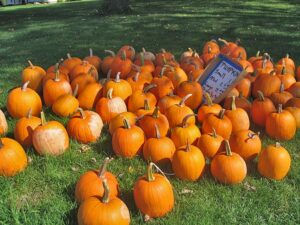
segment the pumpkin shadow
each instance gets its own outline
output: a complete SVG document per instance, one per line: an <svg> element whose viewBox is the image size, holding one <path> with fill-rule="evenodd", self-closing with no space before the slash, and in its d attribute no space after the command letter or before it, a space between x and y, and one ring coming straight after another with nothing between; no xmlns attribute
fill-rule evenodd
<svg viewBox="0 0 300 225"><path fill-rule="evenodd" d="M110 135L108 130L108 126L105 125L103 128L101 134L102 132L101 138L95 143L94 143L91 145L94 150L95 148L96 152L97 152L104 155L108 157L115 157L115 153L113 152L112 145L112 139L111 135Z"/></svg>
<svg viewBox="0 0 300 225"><path fill-rule="evenodd" d="M136 208L133 195L133 190L125 190L121 192L120 197L120 198L127 206L131 215L131 217L136 217L140 215L140 213L138 209Z"/></svg>
<svg viewBox="0 0 300 225"><path fill-rule="evenodd" d="M73 225L77 225L77 214L79 206L78 204L76 207L74 207L64 214L65 224ZM64 192L66 197L66 200L69 202L75 202L75 184L71 184L64 188Z"/></svg>
<svg viewBox="0 0 300 225"><path fill-rule="evenodd" d="M259 173L258 174L257 166L257 162L255 160L251 160L253 161L247 162L247 176L251 177L255 179L260 179L261 177Z"/></svg>

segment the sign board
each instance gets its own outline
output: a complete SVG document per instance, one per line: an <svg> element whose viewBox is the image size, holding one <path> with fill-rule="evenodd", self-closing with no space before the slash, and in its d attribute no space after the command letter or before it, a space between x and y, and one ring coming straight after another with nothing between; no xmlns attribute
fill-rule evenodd
<svg viewBox="0 0 300 225"><path fill-rule="evenodd" d="M233 61L229 58L224 55L220 54L206 67L206 68L199 80L203 89L204 93L209 93L214 103L218 103L222 101L233 87L247 74L240 65Z"/></svg>

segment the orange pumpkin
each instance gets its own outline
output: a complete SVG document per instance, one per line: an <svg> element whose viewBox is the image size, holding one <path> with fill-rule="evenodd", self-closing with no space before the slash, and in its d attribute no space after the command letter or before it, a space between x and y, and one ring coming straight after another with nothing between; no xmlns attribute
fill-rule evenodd
<svg viewBox="0 0 300 225"><path fill-rule="evenodd" d="M285 107L296 107L300 108L300 98L295 98L295 97L290 99L285 103Z"/></svg>
<svg viewBox="0 0 300 225"><path fill-rule="evenodd" d="M0 176L12 177L13 176L22 171L26 168L27 164L27 158L26 154L24 150L20 144L14 140L9 138L0 138Z"/></svg>
<svg viewBox="0 0 300 225"><path fill-rule="evenodd" d="M122 46L119 50L117 54L118 56L122 56L122 55L125 51L126 57L127 58L131 60L134 60L135 56L135 51L134 47L127 45L123 45L125 46Z"/></svg>
<svg viewBox="0 0 300 225"><path fill-rule="evenodd" d="M165 114L166 110L171 106L177 104L179 104L182 98L178 97L180 96L175 95L172 93L169 94L159 99L157 104L160 109L160 112L163 114Z"/></svg>
<svg viewBox="0 0 300 225"><path fill-rule="evenodd" d="M247 98L251 95L251 81L247 78L243 78L243 79L238 82L238 83L235 87L239 93L243 93L241 94Z"/></svg>
<svg viewBox="0 0 300 225"><path fill-rule="evenodd" d="M132 65L132 61L129 59L128 59L125 51L122 51L121 55L115 57L111 64L110 68L111 70L111 77L114 78L115 78L118 73L120 73L120 78L122 79L126 79L128 74L130 73Z"/></svg>
<svg viewBox="0 0 300 225"><path fill-rule="evenodd" d="M137 55L137 59L139 59L141 56L142 54L144 58L146 60L151 60L153 63L155 59L155 55L151 52L147 51L146 50L143 46L142 51L142 52Z"/></svg>
<svg viewBox="0 0 300 225"><path fill-rule="evenodd" d="M237 108L241 108L245 110L248 114L249 117L251 114L251 110L252 104L248 99L244 97L242 93L240 93L239 96L235 97L235 103ZM232 97L229 97L224 99L223 108L226 109L230 109L232 104Z"/></svg>
<svg viewBox="0 0 300 225"><path fill-rule="evenodd" d="M207 53L209 50L210 48L210 51L214 53L218 53L220 52L220 48L216 40L213 39L209 41L204 44L202 51L203 54Z"/></svg>
<svg viewBox="0 0 300 225"><path fill-rule="evenodd" d="M34 129L32 136L32 140L34 148L39 155L60 155L62 154L68 149L69 145L69 137L67 132L64 126L60 123L56 121L51 121L47 122L45 118L44 112L41 112L41 125L40 125Z"/></svg>
<svg viewBox="0 0 300 225"><path fill-rule="evenodd" d="M75 198L78 203L80 203L90 197L103 197L104 193L103 182L104 179L106 179L108 184L109 184L110 190L109 196L110 198L114 198L118 196L119 192L119 186L118 181L115 175L108 171L107 172L107 168L108 164L113 160L106 157L104 161L98 170L91 170L87 171L83 174L80 177L76 184L75 191Z"/></svg>
<svg viewBox="0 0 300 225"><path fill-rule="evenodd" d="M275 145L268 145L262 152L259 157L258 162L258 170L261 175L270 179L278 180L282 180L287 174L289 172L291 163L291 159L290 155L287 150L283 147L282 147L277 141Z"/></svg>
<svg viewBox="0 0 300 225"><path fill-rule="evenodd" d="M114 60L115 56L115 53L113 51L109 50L105 50L105 53L109 53L110 55L105 57L102 62L101 67L101 71L102 71L104 75L108 74L108 72L110 69L111 65Z"/></svg>
<svg viewBox="0 0 300 225"><path fill-rule="evenodd" d="M300 98L300 82L296 82L290 86L287 90L289 92L295 97L298 98Z"/></svg>
<svg viewBox="0 0 300 225"><path fill-rule="evenodd" d="M211 98L209 94L207 93L204 94L204 95L206 99L206 103L200 106L198 110L198 117L197 117L199 122L202 123L203 123L205 116L212 113L213 114L217 115L220 111L222 108L219 104L213 103Z"/></svg>
<svg viewBox="0 0 300 225"><path fill-rule="evenodd" d="M30 81L28 87L34 90L39 93L41 93L42 89L42 82L43 78L46 74L46 72L42 67L31 64L33 63L29 60L28 59L29 66L22 70L21 77L22 75L22 84L24 84L28 81Z"/></svg>
<svg viewBox="0 0 300 225"><path fill-rule="evenodd" d="M67 55L67 59L64 60L62 64L65 68L66 67L69 72L77 65L81 64L82 62L82 60L80 58L76 57L72 57L69 52Z"/></svg>
<svg viewBox="0 0 300 225"><path fill-rule="evenodd" d="M48 80L52 80L55 79L57 73L59 73L59 78L65 80L69 82L69 77L67 73L60 69L59 70L59 66L58 62L55 66L55 68L52 72L52 70L46 74L43 78L42 82L42 86L43 88L45 84Z"/></svg>
<svg viewBox="0 0 300 225"><path fill-rule="evenodd" d="M89 110L93 109L98 101L102 96L102 87L103 87L100 83L96 82L97 83L91 83L85 86L85 87L82 91L78 96L77 98L79 103L79 107L83 108L84 109Z"/></svg>
<svg viewBox="0 0 300 225"><path fill-rule="evenodd" d="M294 76L294 75L287 72L286 67L283 67L281 73L277 73L277 77L280 79L283 84L285 88L285 90L292 86L295 82L296 84L296 80Z"/></svg>
<svg viewBox="0 0 300 225"><path fill-rule="evenodd" d="M277 77L275 72L271 72L270 74L262 75L257 78L253 83L252 92L252 96L257 97L258 97L258 91L260 91L265 95L263 96L269 97L272 93L277 92L279 92L280 88L281 80Z"/></svg>
<svg viewBox="0 0 300 225"><path fill-rule="evenodd" d="M182 146L178 148L174 154L172 162L172 167L174 172L176 176L177 177L183 180L194 181L195 181L200 178L204 171L205 165L205 159L200 149L193 145L189 144L189 141L186 146Z"/></svg>
<svg viewBox="0 0 300 225"><path fill-rule="evenodd" d="M69 79L68 74L69 74L69 70L62 64L63 60L62 58L59 62L54 65L51 66L47 69L46 74L47 75L52 73L56 74L55 73L58 69L62 75L63 74L67 75L68 80ZM43 79L43 85L44 83L45 76ZM53 76L51 79L54 78Z"/></svg>
<svg viewBox="0 0 300 225"><path fill-rule="evenodd" d="M221 53L227 55L229 57L233 58L237 58L239 57L244 60L247 59L247 54L244 48L238 45L240 41L238 38L235 43L233 42L227 42L226 40L219 38L218 40L224 44L221 48Z"/></svg>
<svg viewBox="0 0 300 225"><path fill-rule="evenodd" d="M270 97L270 98L276 107L280 104L284 105L289 99L293 98L293 95L290 93L286 91L284 91L284 87L285 87L283 83L281 83L280 90L279 92L272 93Z"/></svg>
<svg viewBox="0 0 300 225"><path fill-rule="evenodd" d="M174 66L176 67L171 67L171 70L168 70L166 73L166 75L171 81L172 82L175 89L183 82L188 80L188 78L184 70L179 67L180 66Z"/></svg>
<svg viewBox="0 0 300 225"><path fill-rule="evenodd" d="M163 65L167 64L171 63L175 61L175 58L173 54L169 52L168 53L165 49L161 49L161 52L157 54L156 53L155 60L155 65L158 66L165 66Z"/></svg>
<svg viewBox="0 0 300 225"><path fill-rule="evenodd" d="M117 128L124 126L124 119L127 119L131 126L136 124L137 117L134 113L130 112L122 112L112 119L109 124L109 131L112 136L114 132Z"/></svg>
<svg viewBox="0 0 300 225"><path fill-rule="evenodd" d="M34 129L40 125L41 125L41 119L32 115L32 113L31 109L30 109L27 116L20 119L19 119L15 125L14 132L14 136L15 140L19 142L22 146L29 147L33 146L32 145L32 136Z"/></svg>
<svg viewBox="0 0 300 225"><path fill-rule="evenodd" d="M98 73L100 73L101 67L101 62L102 62L101 58L93 54L93 49L91 48L89 49L90 55L84 58L83 60L88 62L92 65L97 69Z"/></svg>
<svg viewBox="0 0 300 225"><path fill-rule="evenodd" d="M284 65L288 67L289 67L294 70L296 69L294 60L290 58L289 54L286 54L286 56L280 59L277 63L279 65Z"/></svg>
<svg viewBox="0 0 300 225"><path fill-rule="evenodd" d="M92 72L95 68L92 67L87 73L81 73L72 80L71 85L73 92L75 89L77 85L78 87L78 94L80 94L88 84L95 83L96 83L96 79L95 78L92 74Z"/></svg>
<svg viewBox="0 0 300 225"><path fill-rule="evenodd" d="M294 117L296 121L296 128L299 129L300 127L300 108L294 107L288 107L284 108L284 109L290 112Z"/></svg>
<svg viewBox="0 0 300 225"><path fill-rule="evenodd" d="M12 117L17 118L25 117L30 109L32 110L32 115L35 116L39 115L40 112L42 108L42 102L40 97L33 89L29 88L28 87L29 81L28 81L20 88L16 88L9 92L7 99L7 103L6 106L9 113Z"/></svg>
<svg viewBox="0 0 300 225"><path fill-rule="evenodd" d="M149 216L151 218L156 218L165 216L169 212L173 209L174 205L174 197L172 185L166 177L157 173L153 173L152 168L154 163L149 163L147 170L147 174L141 177L135 182L133 190L133 194L136 207L145 215Z"/></svg>
<svg viewBox="0 0 300 225"><path fill-rule="evenodd" d="M144 102L144 107L137 110L135 113L138 118L136 119L138 120L142 118L146 115L149 115L153 113L155 109L155 107L150 107L148 100L149 99L145 99Z"/></svg>
<svg viewBox="0 0 300 225"><path fill-rule="evenodd" d="M2 135L6 134L6 133L8 130L8 126L6 118L2 110L0 108L0 135Z"/></svg>
<svg viewBox="0 0 300 225"><path fill-rule="evenodd" d="M154 77L151 82L151 84L155 84L157 86L149 91L151 92L155 95L156 99L159 99L169 94L174 91L174 86L172 82L168 77L162 75L159 77Z"/></svg>
<svg viewBox="0 0 300 225"><path fill-rule="evenodd" d="M135 72L135 75L131 76L130 76L126 79L127 81L130 85L132 89L132 91L133 93L137 91L141 91L143 90L145 85L148 84L149 84L149 82L141 76L140 77L141 73L139 72Z"/></svg>
<svg viewBox="0 0 300 225"><path fill-rule="evenodd" d="M96 79L94 80L98 80L98 72L96 68L91 64L86 61L82 61L82 63L78 64L71 70L70 69L69 77L72 82L77 76L78 76L82 74L86 74L91 73L91 75Z"/></svg>
<svg viewBox="0 0 300 225"><path fill-rule="evenodd" d="M247 168L246 164L244 160L239 154L232 152L228 141L226 140L225 139L225 144L226 152L221 152L214 156L214 157L211 162L211 166L210 169L213 176L216 179L220 182L226 184L237 184L242 182L243 181L247 174Z"/></svg>

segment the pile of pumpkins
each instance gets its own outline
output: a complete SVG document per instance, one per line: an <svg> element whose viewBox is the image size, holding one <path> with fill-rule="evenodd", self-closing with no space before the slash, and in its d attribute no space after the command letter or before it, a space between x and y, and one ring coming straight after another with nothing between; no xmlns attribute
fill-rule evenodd
<svg viewBox="0 0 300 225"><path fill-rule="evenodd" d="M112 149L118 157L132 158L140 154L148 162L146 175L139 178L133 187L134 199L137 207L146 217L153 218L162 217L174 208L174 198L172 185L163 173L153 173L153 166L160 172L159 168L170 164L176 177L183 180L196 181L203 175L207 161L213 178L227 185L241 183L247 175L247 167L246 163L258 157L258 170L261 175L270 179L280 180L286 176L290 168L291 158L287 150L278 143L266 146L263 150L259 134L249 130L251 122L260 127L272 138L278 140L291 140L300 126L300 81L300 67L296 69L294 61L287 55L275 64L268 53L247 58L247 52L239 43L221 39L205 42L201 56L195 50L189 49L182 54L178 62L172 53L162 49L157 55L144 49L138 54L132 46L126 45L120 48L117 54L109 50L104 50L108 55L102 60L90 50L90 55L82 59L67 54L67 58L60 61L46 70L29 62L29 66L22 71L22 86L11 90L8 95L6 107L10 116L19 119L15 124L14 133L15 140L5 137L0 139L0 176L13 176L27 167L27 159L24 149L32 146L39 155L61 155L69 148L69 138L85 144L97 141L101 135L103 126L107 125L112 136ZM130 214L124 202L118 198L119 191L117 177L105 169L111 160L107 157L99 170L88 171L81 176L76 185L76 200L80 205L78 213L78 224L130 224ZM224 54L242 66L248 73L230 92L221 104L213 103L208 93L204 93L198 81L206 67L218 54ZM69 117L66 129L59 121L47 121L43 109L43 104L60 117ZM7 133L7 123L3 113L0 109L0 135Z"/></svg>

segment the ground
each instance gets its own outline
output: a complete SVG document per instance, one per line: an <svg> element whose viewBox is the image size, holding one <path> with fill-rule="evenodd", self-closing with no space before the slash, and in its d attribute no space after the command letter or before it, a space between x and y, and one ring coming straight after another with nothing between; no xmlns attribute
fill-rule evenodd
<svg viewBox="0 0 300 225"><path fill-rule="evenodd" d="M156 52L162 47L173 52L177 57L188 47L196 48L200 52L205 41L220 37L231 40L240 38L249 55L254 55L257 50L269 52L275 61L287 53L300 64L300 23L300 7L297 1L271 0L267 3L258 0L246 1L208 1L182 1L170 0L162 1L156 0L150 1L132 0L133 15L99 17L98 12L100 1L89 1L43 5L34 5L0 8L0 56L1 60L0 73L0 107L5 111L5 103L8 91L13 87L20 85L20 73L29 58L34 63L47 68L69 52L74 56L85 57L88 53L88 48L92 47L95 53L103 57L103 49L117 50L123 44L132 44L138 51L143 47ZM164 218L153 221L149 224L300 224L300 186L299 161L300 131L292 141L282 143L288 150L292 157L291 171L283 181L271 181L261 177L257 172L255 162L248 165L248 176L241 185L231 186L222 185L215 181L208 172L197 182L183 182L170 175L169 179L174 187L176 202L174 210ZM109 135L103 134L100 141L92 145L92 149L83 154L79 151L80 145L72 140L69 152L59 157L42 157L35 154L33 148L26 151L32 162L24 172L13 178L0 178L0 224L76 224L77 205L74 200L74 189L76 181L83 172L91 168L97 168L106 155L113 156ZM145 172L145 163L139 156L132 160L117 158L109 165L109 170L119 176L121 197L129 207L133 224L143 224L143 218L133 204L132 189L135 180ZM9 118L10 127L8 136L12 137L15 120ZM264 146L275 142L262 135ZM47 110L47 120L59 119ZM65 124L67 119L59 120Z"/></svg>

